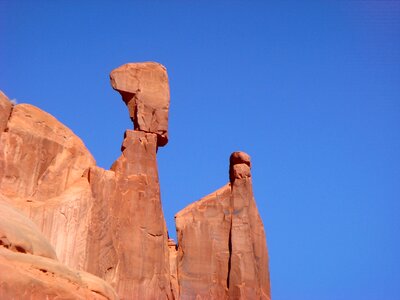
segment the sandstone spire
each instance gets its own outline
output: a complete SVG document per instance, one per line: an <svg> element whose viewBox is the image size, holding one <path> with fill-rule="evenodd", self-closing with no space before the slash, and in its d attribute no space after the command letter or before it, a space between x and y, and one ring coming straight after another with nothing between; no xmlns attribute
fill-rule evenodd
<svg viewBox="0 0 400 300"><path fill-rule="evenodd" d="M250 156L243 152L233 152L230 158L230 183L177 213L175 217L178 237L177 269L181 298L200 299L270 299L270 289L268 265L268 256L263 225L261 220L253 197L250 168L251 167Z"/></svg>
<svg viewBox="0 0 400 300"><path fill-rule="evenodd" d="M122 96L134 124L134 130L126 130L121 148L122 153L109 170L99 168L81 140L69 129L49 114L29 104L14 104L0 91L0 270L0 299L21 298L28 294L33 299L49 298L100 299L270 299L268 259L264 228L253 197L250 156L243 152L235 152L230 156L229 181L225 186L183 209L176 216L178 244L169 239L161 203L161 196L156 155L158 147L166 144L168 140L169 87L166 69L158 63L125 64L110 73L111 84Z"/></svg>
<svg viewBox="0 0 400 300"><path fill-rule="evenodd" d="M157 63L139 63L124 65L112 71L110 77L112 87L123 96L136 130L126 130L121 148L122 154L114 163L109 172L97 167L91 167L87 175L97 207L92 210L92 221L89 228L87 270L107 280L116 290L121 299L172 299L169 260L168 233L162 209L156 155L158 146L164 146L167 142L169 95L168 77L165 68Z"/></svg>
<svg viewBox="0 0 400 300"><path fill-rule="evenodd" d="M230 158L231 201L231 208L232 214L231 225L230 250L229 295L230 299L270 299L270 284L268 262L268 254L265 233L263 225L257 209L253 194L250 168L251 168L250 156L243 152L233 152Z"/></svg>

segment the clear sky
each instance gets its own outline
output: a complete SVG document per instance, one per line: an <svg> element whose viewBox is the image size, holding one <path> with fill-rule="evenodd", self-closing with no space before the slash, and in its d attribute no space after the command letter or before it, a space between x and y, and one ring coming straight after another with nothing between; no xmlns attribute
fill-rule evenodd
<svg viewBox="0 0 400 300"><path fill-rule="evenodd" d="M237 150L247 151L252 157L254 193L267 232L273 300L377 299L395 300L400 298L400 1L65 1L0 1L0 89L19 103L26 102L38 106L56 117L80 136L101 166L108 168L119 155L124 130L132 127L127 110L119 95L110 88L108 75L111 70L127 62L158 61L167 67L170 79L171 99L169 145L159 149L158 157L163 206L170 234L175 237L173 215L185 206L224 185L228 180L228 161L230 153Z"/></svg>

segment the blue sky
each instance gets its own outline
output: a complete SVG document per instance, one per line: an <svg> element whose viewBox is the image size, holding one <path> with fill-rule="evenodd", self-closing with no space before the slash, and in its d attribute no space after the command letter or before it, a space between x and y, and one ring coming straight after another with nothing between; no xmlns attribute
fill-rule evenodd
<svg viewBox="0 0 400 300"><path fill-rule="evenodd" d="M170 142L158 154L163 206L170 234L175 237L173 215L185 206L224 185L228 180L228 161L231 151L243 150L252 156L254 193L267 232L273 300L378 299L399 299L400 291L400 183L400 1L75 1L0 1L0 88L11 98L36 105L55 116L80 136L101 166L107 169L118 156L125 129L132 127L126 107L110 86L108 75L111 70L127 62L157 61L167 66L171 87Z"/></svg>

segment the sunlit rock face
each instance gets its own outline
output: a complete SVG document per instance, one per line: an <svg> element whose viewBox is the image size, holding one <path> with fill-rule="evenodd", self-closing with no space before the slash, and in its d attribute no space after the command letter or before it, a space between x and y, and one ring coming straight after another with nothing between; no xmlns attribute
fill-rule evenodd
<svg viewBox="0 0 400 300"><path fill-rule="evenodd" d="M153 62L146 62L142 63L129 63L121 66L113 70L110 74L110 78L112 87L119 92L128 108L130 116L137 130L153 133L157 134L159 146L164 146L168 141L168 117L170 98L169 84L166 69L163 65Z"/></svg>
<svg viewBox="0 0 400 300"><path fill-rule="evenodd" d="M103 280L89 273L72 269L58 261L54 249L36 225L20 211L11 205L12 201L0 193L0 299L103 299L118 300L118 296L112 287Z"/></svg>
<svg viewBox="0 0 400 300"><path fill-rule="evenodd" d="M92 198L88 181L82 177L86 169L95 165L95 161L80 139L69 129L49 114L29 104L22 104L14 105L4 96L1 101L7 105L0 105L2 115L8 115L7 121L0 135L0 193L5 196L12 205L23 212L38 226L40 230L53 246L60 261L73 268L82 269L86 260L87 234L87 225L90 221L90 208L92 204Z"/></svg>
<svg viewBox="0 0 400 300"><path fill-rule="evenodd" d="M156 155L159 147L168 143L169 84L165 67L155 62L125 64L110 73L111 86L122 95L135 129L127 129L122 140L121 154L109 170L98 167L82 141L69 129L49 114L29 104L14 104L0 91L0 270L0 299L245 299L270 299L268 259L264 228L255 203L252 190L250 156L242 152L234 152L230 157L229 181L225 186L176 213L177 243L169 238L163 213Z"/></svg>
<svg viewBox="0 0 400 300"><path fill-rule="evenodd" d="M55 260L39 256L16 252L0 247L0 299L30 299L34 300L49 299L82 299L115 300L120 299L112 287L103 280L93 275L86 272L74 270Z"/></svg>
<svg viewBox="0 0 400 300"><path fill-rule="evenodd" d="M264 229L253 197L250 168L250 157L245 152L234 152L230 159L230 183L187 207L175 215L178 237L178 277L182 299L197 297L201 299L270 299L270 289L268 263L268 256Z"/></svg>
<svg viewBox="0 0 400 300"><path fill-rule="evenodd" d="M87 270L107 280L116 290L122 299L172 299L169 262L168 235L162 210L156 158L157 142L157 134L140 131L127 130L122 146L122 153L108 172L97 167L89 169L88 177L95 203L92 213L91 223L89 229L89 245Z"/></svg>

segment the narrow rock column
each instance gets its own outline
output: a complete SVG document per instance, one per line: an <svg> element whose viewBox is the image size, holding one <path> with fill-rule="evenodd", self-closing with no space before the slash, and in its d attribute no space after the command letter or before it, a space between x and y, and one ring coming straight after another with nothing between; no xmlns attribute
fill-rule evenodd
<svg viewBox="0 0 400 300"><path fill-rule="evenodd" d="M250 168L250 157L242 152L234 152L230 158L230 183L216 191L188 206L175 215L178 240L178 277L181 299L270 299L270 285L269 280L268 257L264 228L257 209L253 195Z"/></svg>
<svg viewBox="0 0 400 300"><path fill-rule="evenodd" d="M168 234L162 209L156 155L159 146L164 146L168 140L167 128L168 124L169 92L168 79L165 67L157 63L132 63L121 66L110 73L111 86L120 93L128 108L130 116L134 124L134 130L127 130L121 149L122 154L110 169L115 173L115 192L109 201L113 239L113 247L116 252L116 257L110 256L112 260L116 259L116 265L108 267L107 279L116 289L121 299L173 299L170 276L169 259Z"/></svg>
<svg viewBox="0 0 400 300"><path fill-rule="evenodd" d="M175 299L180 299L179 290L178 278L177 267L177 246L174 240L173 239L169 239L168 244L169 248L169 252L170 272L171 288L173 295Z"/></svg>
<svg viewBox="0 0 400 300"><path fill-rule="evenodd" d="M168 236L161 205L159 183L156 159L157 139L157 134L128 130L122 147L123 151L120 157L111 168L115 172L116 180L116 192L114 197L111 201L112 224L114 235L114 246L117 252L118 262L114 272L117 292L122 299L172 299L170 286Z"/></svg>
<svg viewBox="0 0 400 300"><path fill-rule="evenodd" d="M231 196L232 216L231 239L231 250L229 280L229 299L270 299L270 285L268 263L268 253L266 243L264 228L255 203L253 196L251 176L250 170L251 164L249 155L243 152L234 152L230 158L230 176L232 192Z"/></svg>

